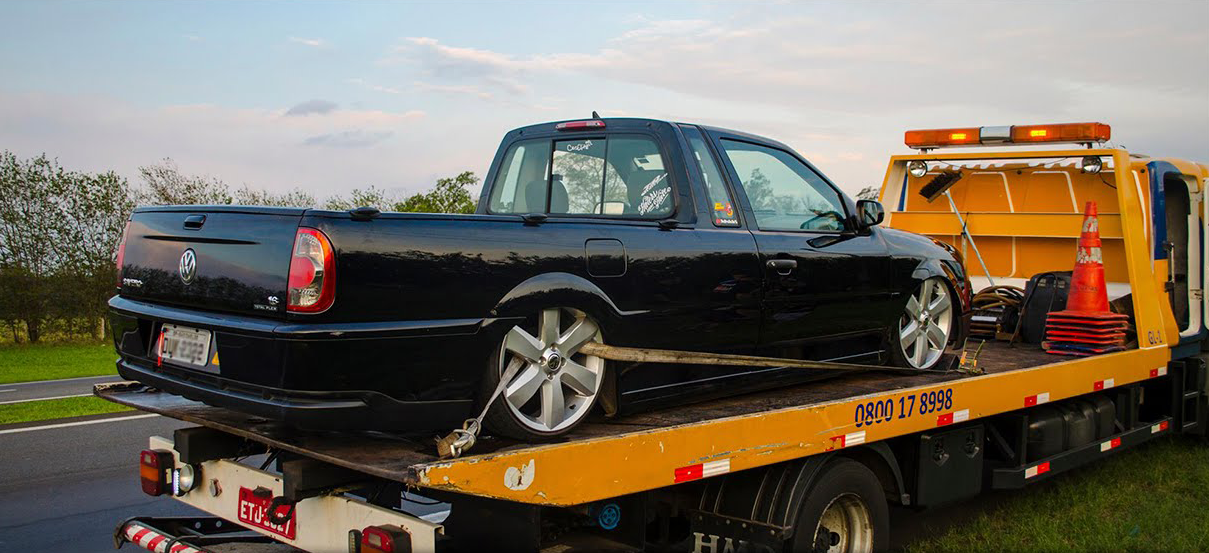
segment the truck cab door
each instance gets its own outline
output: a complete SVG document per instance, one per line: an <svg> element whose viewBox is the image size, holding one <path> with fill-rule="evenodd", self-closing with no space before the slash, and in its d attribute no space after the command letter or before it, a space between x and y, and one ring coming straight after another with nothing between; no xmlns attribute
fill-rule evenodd
<svg viewBox="0 0 1209 553"><path fill-rule="evenodd" d="M753 231L765 277L760 346L762 355L859 363L880 361L887 320L893 320L890 290L890 262L888 247L875 228L858 232L851 227L850 205L838 190L809 165L789 151L772 145L722 137L719 141L731 168L733 182L740 183L743 206L754 227Z"/></svg>

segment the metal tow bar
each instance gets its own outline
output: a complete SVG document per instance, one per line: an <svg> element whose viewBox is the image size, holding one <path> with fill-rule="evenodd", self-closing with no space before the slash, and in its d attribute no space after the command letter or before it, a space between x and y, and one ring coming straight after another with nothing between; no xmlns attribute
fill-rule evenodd
<svg viewBox="0 0 1209 553"><path fill-rule="evenodd" d="M658 364L687 364L721 366L768 367L825 370L853 373L862 372L888 372L902 374L951 373L952 369L932 369L926 370L879 365L865 365L743 355L708 353L613 346L589 341L580 348L579 353L595 356L611 361ZM493 393L488 399L478 417L465 420L463 427L436 441L438 453L441 458L456 458L473 447L482 428L482 421L493 403L522 366L515 364L506 369Z"/></svg>

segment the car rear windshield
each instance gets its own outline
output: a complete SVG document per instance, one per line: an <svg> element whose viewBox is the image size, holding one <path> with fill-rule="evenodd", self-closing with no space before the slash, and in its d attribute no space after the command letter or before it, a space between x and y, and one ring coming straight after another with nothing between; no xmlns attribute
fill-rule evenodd
<svg viewBox="0 0 1209 553"><path fill-rule="evenodd" d="M568 140L535 140L518 142L510 147L497 173L489 203L489 211L493 213L537 213L611 216L637 218L665 218L673 212L672 190L663 157L655 141L646 137L622 135Z"/></svg>

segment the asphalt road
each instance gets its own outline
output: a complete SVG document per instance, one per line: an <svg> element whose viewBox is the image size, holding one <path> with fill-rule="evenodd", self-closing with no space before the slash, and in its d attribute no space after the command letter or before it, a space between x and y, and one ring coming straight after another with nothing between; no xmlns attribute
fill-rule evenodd
<svg viewBox="0 0 1209 553"><path fill-rule="evenodd" d="M52 399L56 398L91 395L94 384L122 381L121 377L114 375L108 376L74 378L68 379L8 384L0 384L0 405L40 399Z"/></svg>
<svg viewBox="0 0 1209 553"><path fill-rule="evenodd" d="M167 516L197 513L193 509L171 499L150 497L142 493L138 483L137 454L147 446L147 438L152 435L171 436L173 430L188 424L161 417L145 417L84 425L0 434L0 551L25 552L77 551L87 553L113 551L112 531L120 521L135 514ZM47 421L41 424L60 424L65 421ZM127 544L123 551L138 550Z"/></svg>

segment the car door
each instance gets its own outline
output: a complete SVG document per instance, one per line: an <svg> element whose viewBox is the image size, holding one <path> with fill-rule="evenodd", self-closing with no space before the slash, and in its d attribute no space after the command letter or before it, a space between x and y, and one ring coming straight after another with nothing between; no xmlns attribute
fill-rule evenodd
<svg viewBox="0 0 1209 553"><path fill-rule="evenodd" d="M754 224L754 234L764 272L760 350L764 355L850 362L880 362L886 327L892 310L889 280L890 259L887 246L875 229L852 229L851 203L815 169L786 148L744 137L720 135L716 138L741 197L743 210Z"/></svg>

